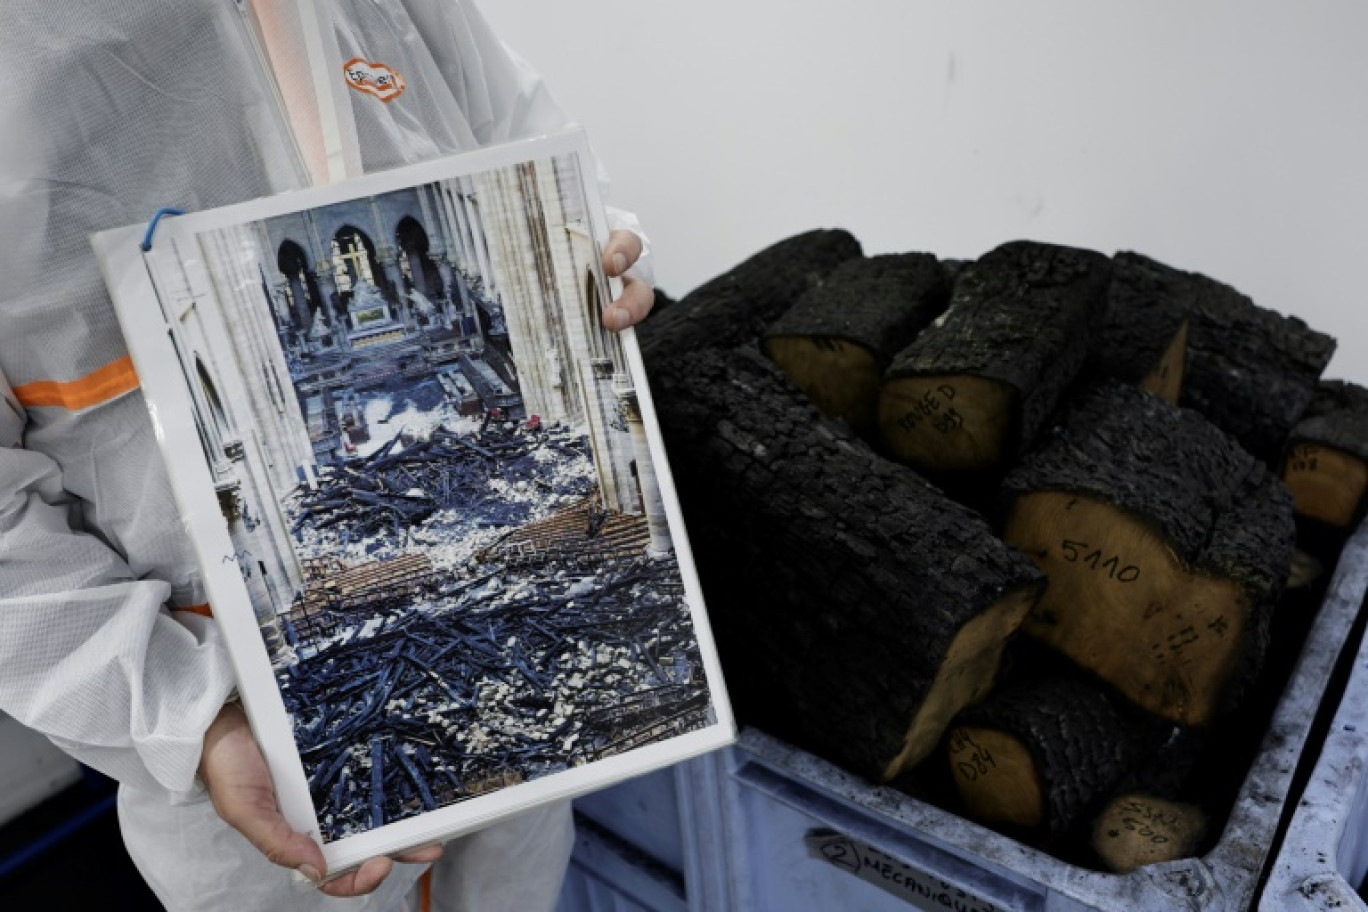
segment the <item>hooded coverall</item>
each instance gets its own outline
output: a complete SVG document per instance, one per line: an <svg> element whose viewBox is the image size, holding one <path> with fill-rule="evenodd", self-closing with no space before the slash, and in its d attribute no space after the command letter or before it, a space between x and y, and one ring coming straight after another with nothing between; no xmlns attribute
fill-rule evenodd
<svg viewBox="0 0 1368 912"><path fill-rule="evenodd" d="M318 155L319 102L307 79L291 0L260 0L262 25L279 29L263 48L235 0L11 0L6 6L8 80L0 98L0 471L0 709L47 736L71 755L121 782L119 812L127 848L168 910L334 911L399 909L420 868L401 864L375 895L353 900L329 899L264 857L217 816L195 776L204 732L233 688L235 680L215 624L204 613L206 596L170 491L150 419L87 240L94 231L142 221L162 205L196 211L300 186ZM343 123L367 172L549 130L567 123L535 74L501 44L468 0L328 0L316 6L330 22ZM452 843L436 872L435 908L534 910L553 903L572 841L567 806L558 803ZM343 63L354 58L382 64L403 75L405 94L388 102L342 85ZM616 227L631 227L630 216L609 214ZM280 94L267 74L274 61ZM288 114L301 126L295 143Z"/></svg>

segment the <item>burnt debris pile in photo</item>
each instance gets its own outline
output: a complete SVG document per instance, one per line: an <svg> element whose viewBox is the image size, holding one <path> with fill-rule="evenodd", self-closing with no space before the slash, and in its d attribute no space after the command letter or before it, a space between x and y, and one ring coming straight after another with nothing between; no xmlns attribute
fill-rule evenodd
<svg viewBox="0 0 1368 912"><path fill-rule="evenodd" d="M514 568L503 562L483 566L481 574L414 592L372 598L371 617L277 672L287 710L296 721L296 735L325 838L333 839L700 727L707 719L708 695L674 560L640 556L602 562L595 571L553 559ZM413 610L415 597L438 596L441 609Z"/></svg>
<svg viewBox="0 0 1368 912"><path fill-rule="evenodd" d="M464 436L439 426L425 439L407 439L401 433L372 454L324 471L317 490L305 492L296 510L292 532L332 530L344 543L385 532L403 538L406 529L418 526L440 510L478 511L488 525L513 525L529 519L530 504L508 503L492 493L489 482L500 479L511 484L527 483L544 492L556 495L587 495L592 485L587 478L572 476L558 479L555 459L538 459L538 450L568 451L587 459L587 440L563 428L530 427L521 423L487 420L478 434Z"/></svg>

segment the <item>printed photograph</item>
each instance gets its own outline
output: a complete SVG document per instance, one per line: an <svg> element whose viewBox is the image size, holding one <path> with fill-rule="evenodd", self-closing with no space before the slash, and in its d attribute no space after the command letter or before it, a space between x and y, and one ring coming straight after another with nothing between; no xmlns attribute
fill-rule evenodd
<svg viewBox="0 0 1368 912"><path fill-rule="evenodd" d="M159 267L158 293L176 302L171 331L222 512L293 729L325 842L712 725L716 721L632 376L618 338L601 327L608 294L591 230L578 156L563 155L173 239L175 269Z"/></svg>

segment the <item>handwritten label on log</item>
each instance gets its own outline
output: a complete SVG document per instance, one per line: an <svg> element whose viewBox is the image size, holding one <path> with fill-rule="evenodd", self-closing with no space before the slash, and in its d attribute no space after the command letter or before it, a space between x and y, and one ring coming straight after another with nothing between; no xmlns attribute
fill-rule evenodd
<svg viewBox="0 0 1368 912"><path fill-rule="evenodd" d="M972 737L963 729L954 729L949 737L949 749L951 760L955 768L966 781L972 782L996 769L996 763L992 755L987 749L976 743Z"/></svg>
<svg viewBox="0 0 1368 912"><path fill-rule="evenodd" d="M882 851L860 841L825 829L809 831L804 839L809 856L826 862L869 883L925 912L1000 912L1002 908L938 877L917 869Z"/></svg>
<svg viewBox="0 0 1368 912"><path fill-rule="evenodd" d="M948 404L956 398L956 391L953 385L943 384L934 389L926 391L898 421L898 425L905 431L912 432L925 422L942 434L950 434L963 426L964 420L962 415Z"/></svg>
<svg viewBox="0 0 1368 912"><path fill-rule="evenodd" d="M1297 472L1316 472L1319 467L1320 448L1314 445L1300 444L1293 447L1287 463L1289 470Z"/></svg>
<svg viewBox="0 0 1368 912"><path fill-rule="evenodd" d="M1165 812L1137 800L1127 800L1122 807L1121 827L1154 845L1162 845L1171 841L1170 832L1178 822L1177 816L1170 812Z"/></svg>
<svg viewBox="0 0 1368 912"><path fill-rule="evenodd" d="M1136 566L1124 563L1118 554L1106 554L1100 549L1092 548L1086 542L1064 539L1060 547L1066 561L1072 563L1079 563L1122 583L1135 582L1140 576L1140 569Z"/></svg>

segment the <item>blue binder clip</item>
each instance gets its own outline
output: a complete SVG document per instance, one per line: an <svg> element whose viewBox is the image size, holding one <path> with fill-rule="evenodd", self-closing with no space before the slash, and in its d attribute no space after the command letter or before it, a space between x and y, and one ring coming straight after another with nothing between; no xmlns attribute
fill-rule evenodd
<svg viewBox="0 0 1368 912"><path fill-rule="evenodd" d="M185 214L183 210L169 207L162 207L155 212L150 221L141 244L142 251L147 252L151 250L153 237L160 221L167 216L177 216Z"/></svg>

